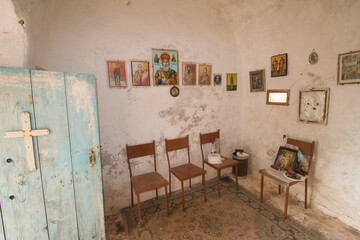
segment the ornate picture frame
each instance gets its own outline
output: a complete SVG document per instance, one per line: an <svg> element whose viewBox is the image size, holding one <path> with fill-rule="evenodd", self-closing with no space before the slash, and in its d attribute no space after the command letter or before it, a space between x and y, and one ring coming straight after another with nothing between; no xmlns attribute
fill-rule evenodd
<svg viewBox="0 0 360 240"><path fill-rule="evenodd" d="M131 60L131 70L132 82L132 86L150 86L150 74L149 63L148 61L140 60Z"/></svg>
<svg viewBox="0 0 360 240"><path fill-rule="evenodd" d="M263 69L260 70L252 71L249 72L250 82L250 92L261 92L265 91L265 70Z"/></svg>
<svg viewBox="0 0 360 240"><path fill-rule="evenodd" d="M213 77L214 86L221 86L222 82L222 74L218 73L214 73L214 79Z"/></svg>
<svg viewBox="0 0 360 240"><path fill-rule="evenodd" d="M274 56L271 57L271 77L276 77L285 76L287 75L288 63L288 54L286 53L282 54L281 54Z"/></svg>
<svg viewBox="0 0 360 240"><path fill-rule="evenodd" d="M271 105L282 105L286 106L289 105L290 94L290 90L286 89L287 90L267 90L267 93L266 104Z"/></svg>
<svg viewBox="0 0 360 240"><path fill-rule="evenodd" d="M329 88L325 89L318 89L300 90L299 95L299 120L305 122L325 124L326 126L328 119L329 100L330 94L330 89Z"/></svg>
<svg viewBox="0 0 360 240"><path fill-rule="evenodd" d="M108 74L109 86L112 88L126 88L126 78L125 61L107 61L108 70Z"/></svg>
<svg viewBox="0 0 360 240"><path fill-rule="evenodd" d="M271 165L271 167L278 170L282 170L293 171L297 163L297 150L292 149L281 146L278 151L277 156L273 165Z"/></svg>
<svg viewBox="0 0 360 240"><path fill-rule="evenodd" d="M226 87L227 91L236 91L237 89L237 73L228 73L227 76L227 83Z"/></svg>
<svg viewBox="0 0 360 240"><path fill-rule="evenodd" d="M194 86L196 85L197 77L196 67L196 63L186 62L182 62L182 85L186 86L187 85Z"/></svg>
<svg viewBox="0 0 360 240"><path fill-rule="evenodd" d="M199 64L199 85L204 86L210 86L211 84L212 69L212 65L210 64Z"/></svg>
<svg viewBox="0 0 360 240"><path fill-rule="evenodd" d="M340 54L338 56L338 70L337 83L338 85L349 84L359 84L360 82L360 50L358 51L351 52Z"/></svg>
<svg viewBox="0 0 360 240"><path fill-rule="evenodd" d="M179 55L177 50L161 49L152 49L153 72L154 82L154 86L167 85L178 85L179 83L178 77L179 73Z"/></svg>

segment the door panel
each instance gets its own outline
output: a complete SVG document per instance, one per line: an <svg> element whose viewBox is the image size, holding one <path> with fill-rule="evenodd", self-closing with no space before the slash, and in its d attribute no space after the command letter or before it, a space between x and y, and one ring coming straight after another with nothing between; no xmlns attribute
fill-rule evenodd
<svg viewBox="0 0 360 240"><path fill-rule="evenodd" d="M2 214L1 207L1 202L0 204L0 220L1 218L0 224L1 222L0 227L0 240L5 240L4 231Z"/></svg>
<svg viewBox="0 0 360 240"><path fill-rule="evenodd" d="M68 109L69 126L72 160L74 174L74 178L76 194L76 201L80 239L105 239L104 218L101 167L97 108L95 80L94 75L65 73L66 86ZM89 151L93 147L96 163L94 166L90 166Z"/></svg>
<svg viewBox="0 0 360 240"><path fill-rule="evenodd" d="M22 129L21 114L25 112L30 113L32 129L35 129L32 98L31 97L31 87L29 70L21 69L6 69L0 68L0 154L0 201L2 212L6 239L10 240L14 239L18 240L27 239L48 239L46 215L43 199L43 194L37 154L35 152L35 156L37 171L28 172L26 158L24 142L24 138L4 138L3 134L8 131L17 131ZM36 150L36 138L33 138L34 146ZM15 196L12 200L8 197Z"/></svg>
<svg viewBox="0 0 360 240"><path fill-rule="evenodd" d="M70 149L65 87L64 77L64 73L37 71L31 71L34 107L36 119L36 125L39 129L46 128L50 130L50 134L42 137L38 137L39 151L45 200L46 205L50 239L77 239L78 235L75 200L73 183L72 168Z"/></svg>

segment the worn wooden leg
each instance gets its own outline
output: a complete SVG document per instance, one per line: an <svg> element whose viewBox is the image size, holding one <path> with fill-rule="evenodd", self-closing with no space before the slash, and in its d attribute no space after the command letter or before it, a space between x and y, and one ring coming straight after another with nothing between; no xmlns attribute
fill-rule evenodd
<svg viewBox="0 0 360 240"><path fill-rule="evenodd" d="M217 170L217 177L218 191L218 197L220 197L220 170Z"/></svg>
<svg viewBox="0 0 360 240"><path fill-rule="evenodd" d="M206 203L206 187L205 178L205 174L202 175L203 182L204 196L204 200Z"/></svg>
<svg viewBox="0 0 360 240"><path fill-rule="evenodd" d="M189 180L189 186L191 189L191 177Z"/></svg>
<svg viewBox="0 0 360 240"><path fill-rule="evenodd" d="M138 215L140 227L142 227L141 215L140 200L139 194L137 194L138 209Z"/></svg>
<svg viewBox="0 0 360 240"><path fill-rule="evenodd" d="M156 189L156 199L158 199L158 189Z"/></svg>
<svg viewBox="0 0 360 240"><path fill-rule="evenodd" d="M235 169L236 181L236 188L238 192L238 165L235 165Z"/></svg>
<svg viewBox="0 0 360 240"><path fill-rule="evenodd" d="M171 173L169 170L169 195L171 195Z"/></svg>
<svg viewBox="0 0 360 240"><path fill-rule="evenodd" d="M169 212L168 197L167 186L165 186L165 194L166 200L167 214L169 217Z"/></svg>
<svg viewBox="0 0 360 240"><path fill-rule="evenodd" d="M305 179L305 209L307 209L307 193L308 183L308 179Z"/></svg>
<svg viewBox="0 0 360 240"><path fill-rule="evenodd" d="M287 217L288 202L289 194L289 186L287 185L285 185L285 198L284 213L284 219L288 218Z"/></svg>
<svg viewBox="0 0 360 240"><path fill-rule="evenodd" d="M279 183L278 188L278 193L281 194L281 185Z"/></svg>
<svg viewBox="0 0 360 240"><path fill-rule="evenodd" d="M265 176L261 175L261 182L260 186L261 184L260 189L260 201L262 204L263 200L263 191L264 181L264 177Z"/></svg>
<svg viewBox="0 0 360 240"><path fill-rule="evenodd" d="M131 181L131 202L132 206L134 206L133 199L133 186Z"/></svg>
<svg viewBox="0 0 360 240"><path fill-rule="evenodd" d="M181 185L182 197L182 205L183 211L185 211L184 200L184 186L183 181L181 181Z"/></svg>

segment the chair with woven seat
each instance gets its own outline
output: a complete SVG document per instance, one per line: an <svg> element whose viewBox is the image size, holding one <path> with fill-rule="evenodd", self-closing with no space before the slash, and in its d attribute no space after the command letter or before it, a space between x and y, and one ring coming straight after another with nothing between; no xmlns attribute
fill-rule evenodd
<svg viewBox="0 0 360 240"><path fill-rule="evenodd" d="M147 191L156 190L156 200L158 197L158 188L164 187L166 200L167 213L169 216L168 198L167 191L168 181L157 172L156 165L155 142L154 140L152 143L143 144L139 145L134 145L132 146L126 145L128 166L129 166L130 177L131 189L131 200L132 206L134 205L133 200L133 189L137 195L138 213L140 227L142 227L141 215L140 200L140 193L147 192ZM154 171L134 176L132 174L130 160L136 158L148 156L153 155L154 165Z"/></svg>
<svg viewBox="0 0 360 240"><path fill-rule="evenodd" d="M202 175L202 180L204 192L204 200L206 203L206 192L205 177L206 171L203 169L195 165L190 162L189 141L188 134L186 137L175 139L169 140L165 139L166 154L168 162L169 170L169 191L171 195L171 173L177 178L178 178L181 183L182 199L182 205L183 211L185 211L184 196L184 181L189 180L189 185L191 189L191 179ZM188 163L180 165L175 167L171 167L169 153L175 151L182 149L187 149L187 153Z"/></svg>
<svg viewBox="0 0 360 240"><path fill-rule="evenodd" d="M281 192L281 185L284 185L285 189L284 217L285 220L287 217L288 202L289 194L289 190L290 186L294 185L301 182L305 182L305 209L307 208L307 193L309 173L310 168L313 157L315 145L315 141L307 142L290 138L287 139L287 144L293 145L298 147L298 148L304 155L308 156L308 170L305 174L301 181L295 181L288 178L284 176L284 172L279 171L271 168L258 170L261 175L260 197L260 201L263 202L264 175L276 181L279 185L279 195ZM285 140L286 135L282 136Z"/></svg>
<svg viewBox="0 0 360 240"><path fill-rule="evenodd" d="M218 194L218 197L220 197L220 180L221 170L227 168L229 168L235 166L236 180L236 188L238 191L238 170L237 166L239 163L239 161L237 161L221 156L224 160L219 164L213 164L209 163L207 159L204 156L203 145L205 144L209 144L216 141L214 140L217 138L221 139L220 138L220 130L218 130L218 131L205 134L200 134L200 145L202 157L203 165L202 163L203 170L204 168L205 163L209 166L213 168L217 171Z"/></svg>

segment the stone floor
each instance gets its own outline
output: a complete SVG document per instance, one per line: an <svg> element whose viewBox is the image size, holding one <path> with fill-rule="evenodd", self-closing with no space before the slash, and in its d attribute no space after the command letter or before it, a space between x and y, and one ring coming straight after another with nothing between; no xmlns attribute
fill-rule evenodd
<svg viewBox="0 0 360 240"><path fill-rule="evenodd" d="M296 220L312 230L320 233L326 239L333 240L360 239L360 232L346 225L338 220L310 207L304 211L303 203L290 196L289 201L288 216ZM120 212L120 209L116 210L113 210L113 214L106 216L106 231L108 240L117 240L128 239L126 231L125 223ZM275 183L267 185L265 181L266 187L264 193L264 201L279 209L283 209L284 201L284 194L277 194L277 186ZM255 194L259 194L259 180L249 177L245 179L239 179L239 184ZM231 174L228 175L234 180L235 176Z"/></svg>

